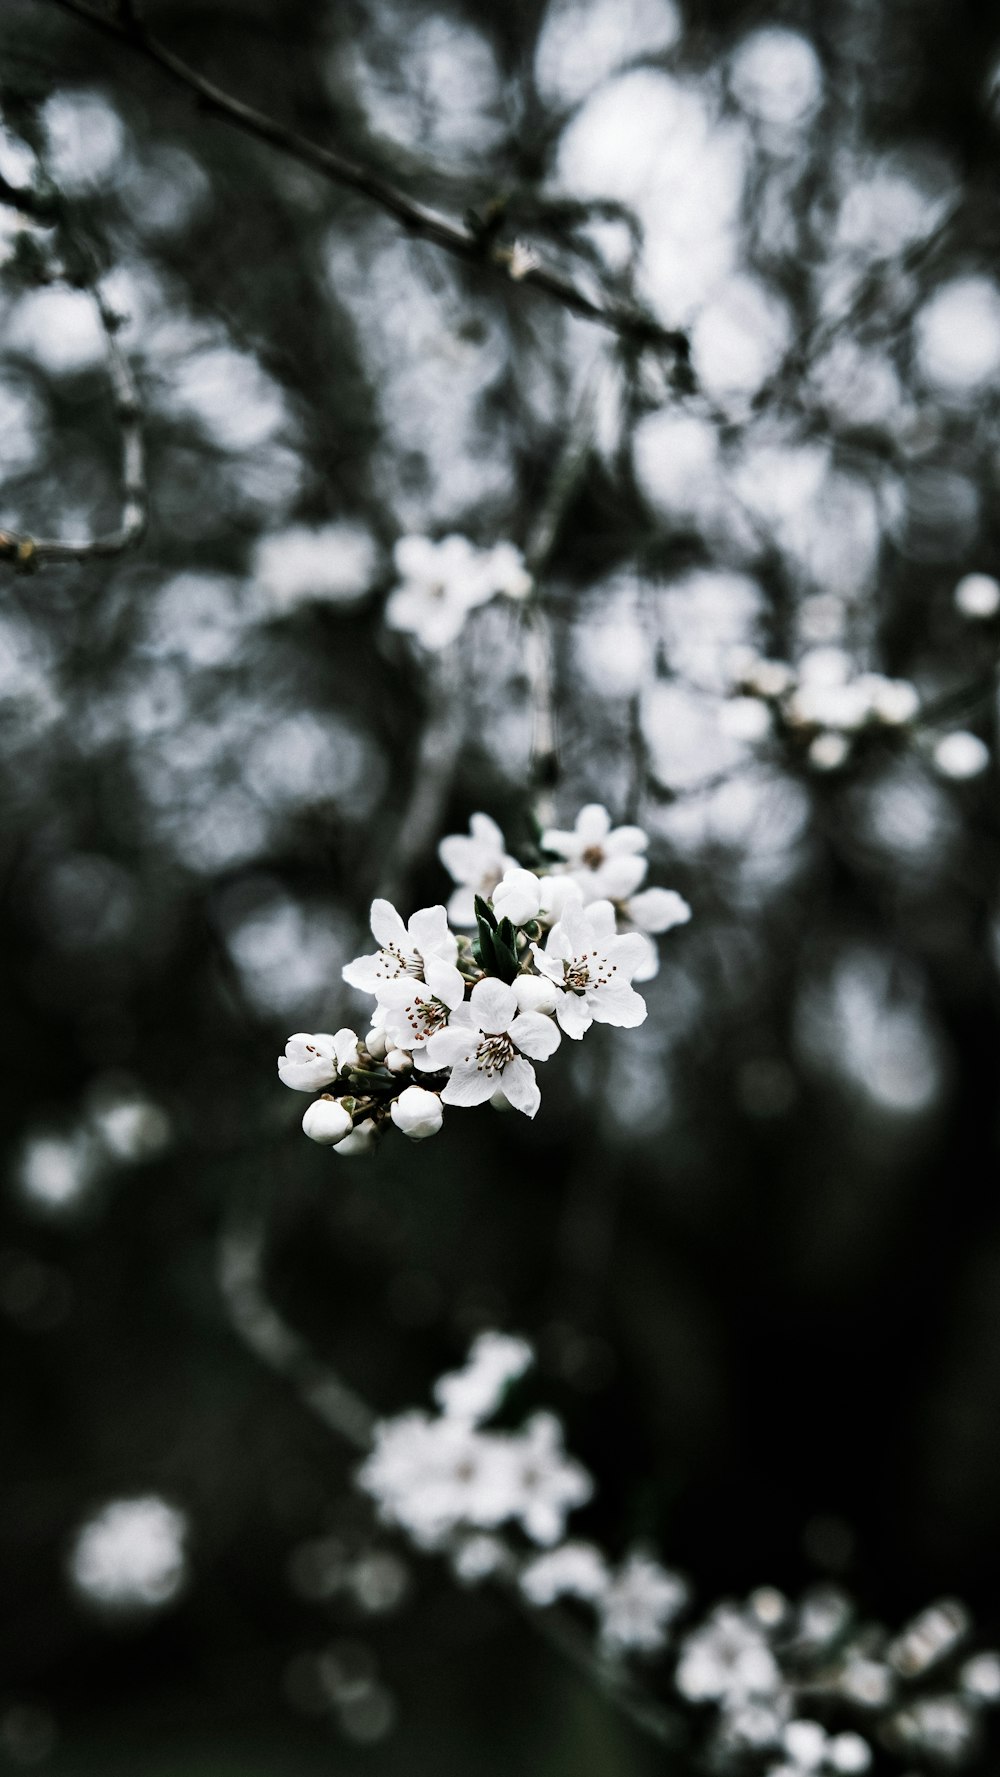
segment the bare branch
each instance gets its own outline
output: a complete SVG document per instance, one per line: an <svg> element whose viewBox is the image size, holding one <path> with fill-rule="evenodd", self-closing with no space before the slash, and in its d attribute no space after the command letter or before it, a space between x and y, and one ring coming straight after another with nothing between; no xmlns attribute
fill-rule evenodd
<svg viewBox="0 0 1000 1777"><path fill-rule="evenodd" d="M570 279L539 263L523 269L513 247L497 242L491 227L478 229L416 201L369 166L315 142L213 84L146 30L130 8L115 15L99 12L85 0L44 0L142 56L178 85L186 89L215 116L300 162L336 185L364 196L394 218L404 230L466 261L478 263L507 280L538 291L579 317L605 328L638 346L668 353L687 385L691 382L689 337L683 330L667 328L638 307L609 298L596 301Z"/></svg>

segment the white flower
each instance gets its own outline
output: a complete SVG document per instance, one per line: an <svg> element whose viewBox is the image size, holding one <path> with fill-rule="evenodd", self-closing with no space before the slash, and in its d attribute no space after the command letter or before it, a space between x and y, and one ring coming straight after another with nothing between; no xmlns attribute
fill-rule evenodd
<svg viewBox="0 0 1000 1777"><path fill-rule="evenodd" d="M183 1514L156 1495L110 1501L80 1529L69 1557L69 1574L77 1589L97 1604L118 1609L155 1608L164 1605L177 1595L184 1583L187 1521Z"/></svg>
<svg viewBox="0 0 1000 1777"><path fill-rule="evenodd" d="M488 551L479 551L463 536L451 535L438 542L419 536L405 536L395 544L394 559L402 580L386 602L385 620L389 627L412 634L429 651L444 649L458 637L471 610L501 593L521 599L532 586L519 551L509 543L498 544Z"/></svg>
<svg viewBox="0 0 1000 1777"><path fill-rule="evenodd" d="M579 812L573 831L550 829L542 833L541 843L543 850L562 857L587 899L621 900L633 893L644 879L647 863L643 854L648 846L648 836L637 826L624 826L613 830L607 810L602 805L588 804Z"/></svg>
<svg viewBox="0 0 1000 1777"><path fill-rule="evenodd" d="M380 994L378 1014L382 1019L385 1033L396 1052L404 1047L416 1067L426 1071L432 1067L426 1051L426 1045L430 1037L447 1026L451 1014L461 1005L464 998L465 984L457 969L447 979L435 963L430 968L441 991L433 993L425 986L406 978L387 984ZM385 1058L386 1065L391 1067L392 1048Z"/></svg>
<svg viewBox="0 0 1000 1777"><path fill-rule="evenodd" d="M666 1570L650 1557L634 1551L611 1577L598 1600L601 1646L608 1652L640 1651L652 1652L664 1645L666 1628L688 1601L688 1587L679 1576Z"/></svg>
<svg viewBox="0 0 1000 1777"><path fill-rule="evenodd" d="M563 1596L573 1596L593 1602L604 1592L608 1578L607 1564L598 1547L588 1543L570 1541L530 1562L522 1571L520 1577L521 1590L530 1603L544 1608Z"/></svg>
<svg viewBox="0 0 1000 1777"><path fill-rule="evenodd" d="M766 1696L780 1689L781 1674L767 1641L759 1629L733 1606L722 1604L683 1641L675 1674L675 1684L682 1695L691 1702L720 1701L735 1703L752 1696Z"/></svg>
<svg viewBox="0 0 1000 1777"><path fill-rule="evenodd" d="M368 1118L355 1125L351 1133L337 1143L334 1150L338 1156L351 1157L360 1157L372 1153L377 1143L377 1127L373 1119Z"/></svg>
<svg viewBox="0 0 1000 1777"><path fill-rule="evenodd" d="M465 1525L492 1530L511 1515L512 1498L510 1465L504 1436L480 1432L463 1419L435 1418L416 1410L377 1425L372 1451L358 1474L359 1484L373 1497L384 1520L402 1526L422 1547L438 1547L456 1527Z"/></svg>
<svg viewBox="0 0 1000 1777"><path fill-rule="evenodd" d="M375 899L371 909L371 929L380 949L343 966L342 975L348 984L376 996L384 1004L387 997L398 1000L398 990L388 984L402 982L405 988L424 981L433 994L447 1004L453 999L458 1003L464 992L464 985L456 965L457 939L449 927L445 907L438 905L416 911L405 926L395 908L385 899Z"/></svg>
<svg viewBox="0 0 1000 1777"><path fill-rule="evenodd" d="M979 737L967 731L955 731L938 739L933 752L934 763L941 774L956 781L969 780L981 774L990 765L990 750Z"/></svg>
<svg viewBox="0 0 1000 1777"><path fill-rule="evenodd" d="M308 1107L302 1119L303 1132L312 1140L323 1145L336 1145L350 1134L354 1122L341 1101L325 1094Z"/></svg>
<svg viewBox="0 0 1000 1777"><path fill-rule="evenodd" d="M508 1385L522 1376L532 1362L533 1351L524 1339L491 1331L478 1336L471 1347L466 1364L462 1370L441 1377L435 1385L434 1396L445 1415L477 1424L489 1418L497 1408Z"/></svg>
<svg viewBox="0 0 1000 1777"><path fill-rule="evenodd" d="M802 1771L817 1770L824 1763L827 1747L827 1733L820 1723L807 1719L796 1719L787 1724L783 1733L783 1746L792 1764Z"/></svg>
<svg viewBox="0 0 1000 1777"><path fill-rule="evenodd" d="M561 1424L551 1413L541 1412L532 1416L521 1433L507 1438L512 1496L510 1515L518 1519L527 1535L540 1545L550 1545L562 1540L567 1513L590 1500L594 1483L581 1465L564 1453Z"/></svg>
<svg viewBox="0 0 1000 1777"><path fill-rule="evenodd" d="M359 1040L354 1030L344 1027L334 1033L297 1033L288 1039L285 1054L277 1059L278 1075L284 1084L296 1090L314 1092L329 1084L339 1074L359 1064Z"/></svg>
<svg viewBox="0 0 1000 1777"><path fill-rule="evenodd" d="M442 1128L443 1112L440 1096L417 1085L407 1087L390 1105L390 1114L393 1122L399 1130L412 1140L422 1140L437 1133Z"/></svg>
<svg viewBox="0 0 1000 1777"><path fill-rule="evenodd" d="M296 1033L288 1039L284 1055L278 1058L277 1067L279 1077L284 1084L295 1090L314 1092L331 1083L338 1073L338 1064L334 1046L334 1036L330 1033Z"/></svg>
<svg viewBox="0 0 1000 1777"><path fill-rule="evenodd" d="M488 900L507 869L516 868L516 860L504 850L504 836L495 822L485 813L474 813L470 820L469 835L450 835L441 840L438 850L441 861L457 885L448 903L448 916L453 925L472 928L476 923L474 903L476 894Z"/></svg>
<svg viewBox="0 0 1000 1777"><path fill-rule="evenodd" d="M541 884L538 877L528 870L515 868L506 871L501 881L493 891L492 901L494 914L498 920L508 918L516 928L537 917L541 905Z"/></svg>
<svg viewBox="0 0 1000 1777"><path fill-rule="evenodd" d="M519 1013L514 989L494 978L485 978L474 986L469 1000L456 1008L447 1027L431 1036L426 1045L427 1060L433 1068L452 1068L451 1076L441 1096L446 1105L472 1106L487 1101L499 1086L513 1107L533 1118L541 1100L531 1061L546 1059L559 1045L559 1033L552 1021L537 1013Z"/></svg>
<svg viewBox="0 0 1000 1777"><path fill-rule="evenodd" d="M646 941L639 933L616 934L615 911L609 901L599 901L585 908L572 902L567 905L561 921L550 932L544 952L534 943L532 949L538 969L564 990L556 1009L556 1016L566 1035L580 1038L594 1021L631 1028L641 1024L646 1016L645 1002L630 984L633 976L647 958Z"/></svg>

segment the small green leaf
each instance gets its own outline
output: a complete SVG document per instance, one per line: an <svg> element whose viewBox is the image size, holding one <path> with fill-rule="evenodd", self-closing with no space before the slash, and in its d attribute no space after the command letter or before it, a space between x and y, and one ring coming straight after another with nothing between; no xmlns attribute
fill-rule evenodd
<svg viewBox="0 0 1000 1777"><path fill-rule="evenodd" d="M476 895L474 904L477 918L481 926L484 921L491 931L497 930L497 920L493 911L483 897Z"/></svg>

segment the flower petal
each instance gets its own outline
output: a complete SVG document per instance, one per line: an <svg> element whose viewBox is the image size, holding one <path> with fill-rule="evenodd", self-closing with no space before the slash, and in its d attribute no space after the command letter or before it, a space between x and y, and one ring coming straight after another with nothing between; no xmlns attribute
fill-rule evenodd
<svg viewBox="0 0 1000 1777"><path fill-rule="evenodd" d="M493 977L487 977L476 984L471 993L469 1004L480 1028L488 1033L500 1033L506 1031L517 1014L517 1002L511 987Z"/></svg>
<svg viewBox="0 0 1000 1777"><path fill-rule="evenodd" d="M464 999L465 983L463 978L455 964L438 955L426 954L424 958L424 976L431 993L451 1010L456 1009Z"/></svg>
<svg viewBox="0 0 1000 1777"><path fill-rule="evenodd" d="M582 1038L593 1022L593 1016L585 997L567 992L561 999L556 1012L556 1016L560 1026L567 1036L575 1040Z"/></svg>
<svg viewBox="0 0 1000 1777"><path fill-rule="evenodd" d="M590 992L586 995L588 1005L595 1022L627 1028L633 1028L643 1023L647 1016L646 1003L632 987L624 983L616 987Z"/></svg>
<svg viewBox="0 0 1000 1777"><path fill-rule="evenodd" d="M440 903L430 907L418 910L410 918L407 929L408 944L422 956L429 954L438 954L453 960L457 943L448 926L446 909Z"/></svg>
<svg viewBox="0 0 1000 1777"><path fill-rule="evenodd" d="M540 1093L533 1068L529 1062L520 1058L515 1058L503 1070L500 1083L505 1096L513 1107L532 1119L540 1106Z"/></svg>
<svg viewBox="0 0 1000 1777"><path fill-rule="evenodd" d="M611 821L607 810L600 804L588 804L581 809L576 819L575 828L578 846L581 850L596 845L602 845L611 829Z"/></svg>
<svg viewBox="0 0 1000 1777"><path fill-rule="evenodd" d="M594 873L595 886L599 887L601 895L614 900L623 900L632 894L644 879L648 868L648 860L643 856L636 853L607 858Z"/></svg>
<svg viewBox="0 0 1000 1777"><path fill-rule="evenodd" d="M605 841L604 849L608 857L613 857L646 851L650 839L643 829L637 826L622 826L611 832Z"/></svg>
<svg viewBox="0 0 1000 1777"><path fill-rule="evenodd" d="M370 916L372 933L380 947L397 947L408 952L406 929L401 917L393 905L387 899L377 898L372 902Z"/></svg>
<svg viewBox="0 0 1000 1777"><path fill-rule="evenodd" d="M533 1060L543 1060L552 1055L559 1046L560 1033L552 1019L538 1012L527 1012L517 1016L510 1027L509 1034L519 1051Z"/></svg>
<svg viewBox="0 0 1000 1777"><path fill-rule="evenodd" d="M484 1103L492 1096L496 1083L494 1075L469 1063L462 1062L454 1068L449 1080L441 1093L442 1102L447 1105L469 1107Z"/></svg>
<svg viewBox="0 0 1000 1777"><path fill-rule="evenodd" d="M629 902L628 917L640 930L649 933L662 933L691 919L692 911L688 903L677 891L660 887L652 887L633 896Z"/></svg>
<svg viewBox="0 0 1000 1777"><path fill-rule="evenodd" d="M342 967L342 978L346 983L365 993L376 994L385 983L380 970L379 954L376 953L357 958Z"/></svg>

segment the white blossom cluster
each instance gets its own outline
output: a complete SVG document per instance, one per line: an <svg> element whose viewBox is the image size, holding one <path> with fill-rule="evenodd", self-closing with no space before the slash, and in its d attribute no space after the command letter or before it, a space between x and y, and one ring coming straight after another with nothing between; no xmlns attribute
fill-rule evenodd
<svg viewBox="0 0 1000 1777"><path fill-rule="evenodd" d="M538 870L524 869L508 856L500 829L484 814L473 815L469 835L452 835L441 842L441 858L457 885L449 904L420 909L406 922L388 901L376 899L370 913L376 949L343 967L345 982L374 999L370 1030L362 1040L353 1029L292 1035L278 1064L279 1078L294 1090L321 1092L302 1117L308 1137L348 1155L370 1151L388 1121L415 1141L440 1130L445 1106L468 1107L487 1102L534 1117L541 1099L534 1064L549 1059L565 1036L578 1041L595 1023L634 1028L646 1018L646 1004L633 983L652 978L659 963L651 937L690 919L690 908L676 891L645 887L648 837L638 826L615 827L603 806L587 805L571 830L549 829L540 834ZM475 925L477 936L453 928Z"/></svg>
<svg viewBox="0 0 1000 1777"><path fill-rule="evenodd" d="M436 542L420 535L406 535L396 542L393 557L400 581L388 598L384 615L387 627L410 634L424 650L438 652L456 640L472 611L500 594L516 601L526 598L533 584L520 551L510 542L501 542L485 550L476 549L465 537L453 533Z"/></svg>
<svg viewBox="0 0 1000 1777"><path fill-rule="evenodd" d="M688 1601L686 1583L641 1551L633 1551L615 1568L594 1544L565 1538L568 1514L591 1499L594 1483L585 1469L565 1452L561 1423L550 1412L536 1412L516 1431L488 1427L510 1388L526 1371L534 1355L525 1340L489 1331L476 1338L464 1369L440 1379L434 1390L438 1413L408 1412L377 1425L372 1452L358 1473L359 1484L375 1502L382 1521L403 1529L420 1548L447 1553L459 1578L468 1584L495 1577L517 1587L528 1604L545 1608L564 1596L583 1601L596 1613L600 1646L605 1653L654 1652L664 1644L667 1626Z"/></svg>
<svg viewBox="0 0 1000 1777"><path fill-rule="evenodd" d="M818 772L835 772L850 762L864 736L889 731L913 733L921 717L921 697L913 682L870 671L857 672L847 650L826 644L808 649L795 665L761 656L747 648L734 649L729 665L734 696L726 707L723 721L727 731L744 740L763 740L772 731L783 733L803 752L810 767ZM940 775L960 781L980 775L990 764L989 750L979 737L961 729L938 736L929 750L932 761ZM988 599L982 585L986 576L968 576L973 589L957 602L964 615L966 608L985 609Z"/></svg>
<svg viewBox="0 0 1000 1777"><path fill-rule="evenodd" d="M690 1602L689 1586L645 1549L634 1549L615 1565L595 1543L566 1536L567 1517L594 1495L593 1478L565 1452L561 1424L550 1412L536 1413L517 1431L488 1426L532 1363L532 1348L521 1338L490 1331L476 1338L464 1368L437 1381L435 1415L415 1410L381 1422L358 1479L385 1524L403 1530L419 1548L445 1554L464 1583L493 1580L513 1589L532 1609L581 1608L594 1623L594 1659L618 1664L632 1656L666 1658L666 1678L680 1708L705 1712L704 1762L713 1770L753 1770L769 1777L863 1777L878 1750L951 1768L965 1762L980 1746L983 1711L1000 1702L1000 1653L970 1650L971 1620L963 1605L948 1599L929 1606L897 1634L858 1618L849 1595L832 1585L818 1585L794 1602L773 1586L758 1587L745 1601L722 1600L682 1631L675 1630Z"/></svg>

